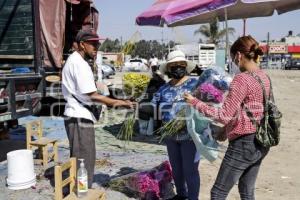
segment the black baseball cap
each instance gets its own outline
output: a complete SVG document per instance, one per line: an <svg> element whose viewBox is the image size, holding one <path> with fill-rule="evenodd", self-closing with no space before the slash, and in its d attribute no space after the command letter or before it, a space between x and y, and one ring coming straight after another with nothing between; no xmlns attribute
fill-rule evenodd
<svg viewBox="0 0 300 200"><path fill-rule="evenodd" d="M82 42L91 41L95 41L99 42L100 38L95 32L84 30L80 30L77 35L75 39L77 43Z"/></svg>

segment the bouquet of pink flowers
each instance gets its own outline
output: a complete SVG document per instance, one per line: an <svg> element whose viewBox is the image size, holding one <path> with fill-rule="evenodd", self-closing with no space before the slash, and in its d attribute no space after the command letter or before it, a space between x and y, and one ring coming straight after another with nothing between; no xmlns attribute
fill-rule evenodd
<svg viewBox="0 0 300 200"><path fill-rule="evenodd" d="M151 170L143 172L141 172L130 178L129 185L128 185L131 189L136 191L140 193L140 198L147 200L151 200L158 199L161 197L161 190L163 189L164 185L171 182L172 180L172 174L171 167L169 161L166 161L157 167Z"/></svg>
<svg viewBox="0 0 300 200"><path fill-rule="evenodd" d="M213 106L220 106L223 101L227 91L229 90L229 86L232 78L225 74L225 71L219 68L215 67L213 68L209 68L204 71L199 78L196 87L192 89L193 96L204 102L210 103ZM176 118L164 124L157 132L161 133L161 142L165 137L173 136L178 133L186 126L186 121L181 119L186 117L187 106L183 106L182 110L178 111L176 115ZM207 118L201 118L197 121L197 125L202 124L207 127L208 121L212 121Z"/></svg>
<svg viewBox="0 0 300 200"><path fill-rule="evenodd" d="M209 83L204 83L198 87L199 93L200 91L200 95L199 99L201 99L203 101L209 102L211 101L215 103L221 103L223 100L223 92L214 86L213 84Z"/></svg>
<svg viewBox="0 0 300 200"><path fill-rule="evenodd" d="M158 181L152 178L148 172L142 172L138 174L137 175L130 178L129 181L128 187L135 191L139 193L141 198L146 199L150 198L148 197L151 196L153 200L154 199L159 199L159 193L160 193L159 189L159 185Z"/></svg>
<svg viewBox="0 0 300 200"><path fill-rule="evenodd" d="M123 179L118 179L119 182L111 185L118 185L124 188L111 188L123 192L125 187L128 191L124 193L129 193L135 197L144 200L159 200L163 196L165 188L171 183L173 179L172 176L172 172L171 167L169 161L166 161L158 166L150 170L136 173L130 175Z"/></svg>

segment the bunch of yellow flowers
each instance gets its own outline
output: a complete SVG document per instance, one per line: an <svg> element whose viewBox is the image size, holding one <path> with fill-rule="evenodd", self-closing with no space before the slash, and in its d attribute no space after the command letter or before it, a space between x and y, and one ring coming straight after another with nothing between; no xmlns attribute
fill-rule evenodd
<svg viewBox="0 0 300 200"><path fill-rule="evenodd" d="M124 90L126 94L127 95L131 96L135 99L139 98L145 91L146 88L150 80L150 77L144 74L136 73L126 73L125 75L124 73L123 80Z"/></svg>

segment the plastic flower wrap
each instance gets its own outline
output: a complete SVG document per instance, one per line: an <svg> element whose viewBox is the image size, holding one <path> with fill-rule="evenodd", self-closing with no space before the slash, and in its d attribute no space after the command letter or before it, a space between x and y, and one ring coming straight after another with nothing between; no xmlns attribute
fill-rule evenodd
<svg viewBox="0 0 300 200"><path fill-rule="evenodd" d="M189 107L187 110L187 113L192 115L192 117L188 119L187 120L187 128L188 132L192 139L195 144L197 150L200 154L201 155L209 161L212 162L217 159L218 155L218 145L217 141L213 138L212 133L210 126L212 120L204 116L193 108Z"/></svg>
<svg viewBox="0 0 300 200"><path fill-rule="evenodd" d="M175 135L186 126L196 145L208 145L212 147L212 148L216 148L217 146L216 142L212 138L208 138L202 135L205 129L207 129L212 120L204 116L193 108L191 113L191 108L185 107L177 113L177 117L180 119L184 118L186 116L193 116L185 119L187 120L178 120L176 118L170 121L158 130L162 135L161 140L169 136ZM194 88L192 88L192 94L201 101L209 103L211 106L218 107L222 106L222 102L223 102L229 88L230 84L232 80L230 76L225 73L225 71L220 68L216 67L212 67L205 70L201 75L198 80L197 86ZM212 155L207 155L207 159L211 161L216 158L214 151ZM202 152L199 153L202 154Z"/></svg>
<svg viewBox="0 0 300 200"><path fill-rule="evenodd" d="M229 89L229 86L232 80L230 76L228 75L226 75L225 70L219 67L212 67L207 69L200 75L198 84L201 85L205 83L209 83L213 85L217 88L221 90L225 91Z"/></svg>
<svg viewBox="0 0 300 200"><path fill-rule="evenodd" d="M218 153L218 145L217 141L213 138L212 133L210 126L213 121L197 111L194 108L190 107L187 111L188 114L192 115L192 118L187 119L187 129L195 144L197 149L201 154L204 157L211 162L217 159ZM196 97L200 100L204 102L208 102L212 106L217 107L221 107L230 85L232 78L228 75L226 75L225 71L215 67L214 68L210 68L204 71L202 75L199 78L199 82L198 87L194 93Z"/></svg>

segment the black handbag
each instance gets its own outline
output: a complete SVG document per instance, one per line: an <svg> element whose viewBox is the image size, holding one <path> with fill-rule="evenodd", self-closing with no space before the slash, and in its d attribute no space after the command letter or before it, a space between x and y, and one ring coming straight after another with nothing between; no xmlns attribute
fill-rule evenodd
<svg viewBox="0 0 300 200"><path fill-rule="evenodd" d="M216 140L221 142L225 142L223 141L227 140L226 127L226 126L213 122L211 123L210 124L210 128L212 132L212 137Z"/></svg>
<svg viewBox="0 0 300 200"><path fill-rule="evenodd" d="M264 111L264 115L259 124L256 122L253 116L253 114L245 105L244 107L246 111L247 115L250 119L252 123L256 126L256 139L258 143L265 147L270 147L278 145L280 140L280 130L282 114L277 107L274 99L272 85L271 81L269 77L268 78L270 82L270 94L268 99L267 100L266 91L264 85L261 79L256 75L252 73L251 74L260 84L262 88L263 94Z"/></svg>
<svg viewBox="0 0 300 200"><path fill-rule="evenodd" d="M77 100L78 104L79 103L92 113L97 121L101 118L100 117L102 109L102 105L94 105L96 104L89 105L85 104L78 99L72 94L72 97Z"/></svg>

